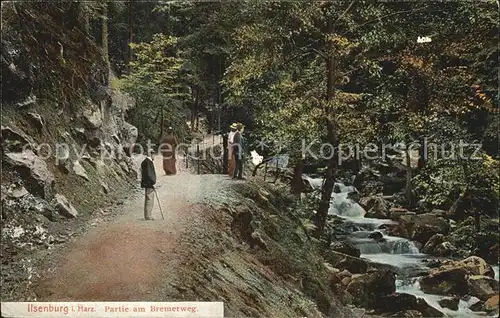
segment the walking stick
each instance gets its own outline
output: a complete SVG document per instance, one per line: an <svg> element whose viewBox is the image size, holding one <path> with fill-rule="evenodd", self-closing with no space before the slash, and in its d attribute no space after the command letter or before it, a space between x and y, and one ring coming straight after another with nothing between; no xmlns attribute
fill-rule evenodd
<svg viewBox="0 0 500 318"><path fill-rule="evenodd" d="M156 196L158 203L158 204L162 218L163 221L164 219L164 217L162 211L161 206L157 192L155 188L153 188L156 195Z"/></svg>

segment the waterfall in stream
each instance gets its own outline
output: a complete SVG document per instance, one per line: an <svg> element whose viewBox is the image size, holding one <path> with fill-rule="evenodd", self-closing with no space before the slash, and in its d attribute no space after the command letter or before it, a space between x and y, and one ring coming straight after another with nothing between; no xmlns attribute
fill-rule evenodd
<svg viewBox="0 0 500 318"><path fill-rule="evenodd" d="M402 270L406 274L399 274L396 283L396 291L411 294L425 299L427 303L448 316L458 318L488 316L484 313L474 312L468 308L472 303L460 299L458 312L440 306L438 301L448 296L426 294L421 290L418 281L410 272L427 268L422 261L429 256L419 252L417 247L409 239L387 235L379 227L383 224L396 224L393 220L365 218L365 211L361 206L349 198L349 193L358 192L354 187L336 183L335 187L341 192L333 193L329 213L342 217L352 232L347 239L353 243L361 252L361 257L370 260L371 262L389 264ZM314 189L320 190L324 179L315 179L304 176ZM499 274L499 265L493 267L497 281Z"/></svg>
<svg viewBox="0 0 500 318"><path fill-rule="evenodd" d="M332 203L329 209L329 214L334 214L339 216L354 217L362 217L365 213L364 209L358 204L347 198L349 193L355 191L349 191L351 192L332 193ZM347 187L343 189L351 189Z"/></svg>
<svg viewBox="0 0 500 318"><path fill-rule="evenodd" d="M351 228L353 232L349 240L359 248L362 255L385 254L419 254L418 248L410 241L404 238L389 236L380 231L381 238L375 239L368 237L383 224L393 224L397 222L386 219L380 219L364 218L366 212L360 205L349 198L349 194L358 192L356 188L352 186L347 186L341 183L336 183L335 188L339 190L339 193L332 193L331 203L329 213L339 216L345 219L347 223L352 225ZM306 177L312 187L318 190L322 188L323 179L315 179Z"/></svg>
<svg viewBox="0 0 500 318"><path fill-rule="evenodd" d="M394 245L392 254L418 254L419 252L418 248L410 241L406 240L398 240Z"/></svg>
<svg viewBox="0 0 500 318"><path fill-rule="evenodd" d="M438 295L428 294L421 291L419 284L418 279L414 279L411 284L404 283L403 281L399 280L396 281L397 292L407 293L422 298L431 306L437 309L449 317L460 318L483 317L489 316L485 313L475 312L468 308L475 302L473 297L470 301L460 300L459 303L459 309L456 311L441 307L438 302L442 299L450 297Z"/></svg>
<svg viewBox="0 0 500 318"><path fill-rule="evenodd" d="M392 236L384 235L379 239L372 239L367 236L374 232L364 231L357 231L359 232L354 232L350 240L352 242L360 249L361 254L376 254L380 253L397 254L418 254L419 252L417 247L410 241L406 239Z"/></svg>

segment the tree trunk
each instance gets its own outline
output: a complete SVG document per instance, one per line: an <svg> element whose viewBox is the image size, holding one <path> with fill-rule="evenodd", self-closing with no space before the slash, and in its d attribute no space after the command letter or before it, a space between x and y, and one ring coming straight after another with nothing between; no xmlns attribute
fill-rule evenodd
<svg viewBox="0 0 500 318"><path fill-rule="evenodd" d="M475 207L473 207L474 211L474 216L475 224L476 234L480 232L481 230L480 215L480 211ZM471 201L472 203L472 199L471 197Z"/></svg>
<svg viewBox="0 0 500 318"><path fill-rule="evenodd" d="M105 84L106 86L109 82L109 76L110 66L109 57L108 36L108 3L104 1L103 5L102 28L102 33L101 35L103 56L105 64Z"/></svg>
<svg viewBox="0 0 500 318"><path fill-rule="evenodd" d="M222 136L223 158L223 174L228 174L228 136L227 134L223 134Z"/></svg>
<svg viewBox="0 0 500 318"><path fill-rule="evenodd" d="M223 106L224 101L223 88L221 83L223 79L224 75L224 59L222 56L220 62L219 81L217 82L218 88L218 95L217 93L218 101L217 100L218 108L217 106L218 115L217 113L218 119L218 129L219 133L222 133L221 120L221 113Z"/></svg>
<svg viewBox="0 0 500 318"><path fill-rule="evenodd" d="M326 222L335 180L335 173L337 165L337 159L338 153L337 149L339 144L336 131L337 129L337 125L333 117L333 112L331 106L331 102L335 96L335 59L333 53L334 48L332 40L328 40L327 45L327 89L326 102L324 108L324 113L326 118L327 138L328 142L334 147L334 155L329 159L324 182L322 187L321 200L314 221L316 228L315 235L318 236L323 233ZM333 34L333 22L332 17L327 16L328 35Z"/></svg>
<svg viewBox="0 0 500 318"><path fill-rule="evenodd" d="M91 28L90 27L90 16L89 11L88 4L84 2L80 2L78 8L78 23L82 23L83 27L83 30L85 37L90 37ZM85 39L82 44L83 44L83 48L82 50L84 59L85 57L86 59L88 55L87 50L88 52L87 42Z"/></svg>
<svg viewBox="0 0 500 318"><path fill-rule="evenodd" d="M406 163L406 178L405 193L406 199L409 205L411 206L414 204L414 200L411 181L412 181L412 173L411 162L410 153L408 148L407 147L405 151Z"/></svg>
<svg viewBox="0 0 500 318"><path fill-rule="evenodd" d="M160 144L164 136L164 106L162 105L160 109L160 132L158 140L160 140Z"/></svg>
<svg viewBox="0 0 500 318"><path fill-rule="evenodd" d="M127 71L129 75L131 72L131 68L130 63L132 62L133 58L133 50L130 45L130 44L134 42L133 27L133 10L132 5L133 1L129 0L128 5L128 35L127 56Z"/></svg>
<svg viewBox="0 0 500 318"><path fill-rule="evenodd" d="M321 199L317 213L316 213L314 222L316 226L316 236L322 234L325 226L331 199L335 182L335 174L337 163L336 157L339 155L335 151L335 154L328 162L325 178L322 188L321 195ZM331 119L327 119L327 130L328 140L334 147L338 147L338 141L336 135L335 129L336 127L334 123Z"/></svg>
<svg viewBox="0 0 500 318"><path fill-rule="evenodd" d="M214 118L214 114L216 114L211 110L209 115L207 115L208 123L208 129L207 133L210 134L214 131L213 126L215 121Z"/></svg>
<svg viewBox="0 0 500 318"><path fill-rule="evenodd" d="M358 191L362 191L363 190L364 182L365 177L363 172L360 170L356 175L354 181L353 180L353 185Z"/></svg>
<svg viewBox="0 0 500 318"><path fill-rule="evenodd" d="M471 160L469 156L466 161L461 160L459 156L459 162L461 165L464 173L464 177L466 184L466 188L463 195L465 203L463 209L463 218L465 218L466 210L474 210L474 214L475 228L477 233L481 230L480 217L480 212L477 207L473 204L474 193L470 186L471 182L470 183L471 178L470 177L471 173L470 172L470 168L468 164L468 160Z"/></svg>
<svg viewBox="0 0 500 318"><path fill-rule="evenodd" d="M291 193L299 198L303 190L303 184L302 175L304 164L303 160L299 159L296 163L295 167L294 168L294 173L293 178L291 184Z"/></svg>
<svg viewBox="0 0 500 318"><path fill-rule="evenodd" d="M198 116L198 112L199 96L199 89L196 89L195 98L192 109L191 114L191 130L194 131L195 131L195 127L197 130L197 125L196 121Z"/></svg>
<svg viewBox="0 0 500 318"><path fill-rule="evenodd" d="M463 221L466 217L468 212L473 206L471 201L472 195L468 188L463 191L465 192L459 195L450 208L447 212L447 217L456 221ZM475 217L475 226L478 227L477 219Z"/></svg>
<svg viewBox="0 0 500 318"><path fill-rule="evenodd" d="M83 19L85 35L87 36L89 35L91 30L90 25L90 15L88 11L90 9L86 6L89 4L84 3L80 3L80 12L82 15L82 19ZM85 50L84 53L85 55Z"/></svg>
<svg viewBox="0 0 500 318"><path fill-rule="evenodd" d="M256 165L252 173L252 175L254 178L257 174L258 169L262 166L265 165L267 168L267 163L273 159L273 157L269 157L264 159L263 158L262 162Z"/></svg>
<svg viewBox="0 0 500 318"><path fill-rule="evenodd" d="M428 152L427 146L427 142L425 138L422 138L420 141L419 155L418 164L418 169L422 169L425 167L427 159L427 150Z"/></svg>
<svg viewBox="0 0 500 318"><path fill-rule="evenodd" d="M354 158L355 162L355 166L354 171L356 175L359 174L362 168L362 164L361 155L360 155L358 147L355 147L355 154Z"/></svg>

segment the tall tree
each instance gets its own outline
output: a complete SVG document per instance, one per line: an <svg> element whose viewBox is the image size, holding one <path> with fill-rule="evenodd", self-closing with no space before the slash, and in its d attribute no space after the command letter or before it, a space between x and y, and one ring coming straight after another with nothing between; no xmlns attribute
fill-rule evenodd
<svg viewBox="0 0 500 318"><path fill-rule="evenodd" d="M103 53L104 62L107 70L108 70L106 74L104 74L105 78L104 80L105 84L109 84L109 72L110 68L109 53L109 49L108 38L109 34L108 29L108 3L103 1L102 5L101 32L101 41Z"/></svg>
<svg viewBox="0 0 500 318"><path fill-rule="evenodd" d="M136 54L136 58L131 64L132 73L123 77L123 88L137 99L137 105L133 110L132 123L142 130L145 137L156 141L160 139L165 125L178 127L178 133L183 135L185 125L183 101L187 100L190 96L187 84L184 79L189 76L183 68L185 61L177 48L177 38L162 34L155 34L151 42L132 44Z"/></svg>

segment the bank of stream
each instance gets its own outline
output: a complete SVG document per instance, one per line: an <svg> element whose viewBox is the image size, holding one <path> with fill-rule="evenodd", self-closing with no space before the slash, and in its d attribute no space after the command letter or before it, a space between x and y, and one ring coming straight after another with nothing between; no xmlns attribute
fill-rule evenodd
<svg viewBox="0 0 500 318"><path fill-rule="evenodd" d="M348 233L343 239L353 244L361 253L360 257L374 264L380 264L391 267L396 273L396 292L410 294L423 299L431 306L450 317L483 317L489 315L485 312L472 311L469 307L479 300L475 297L463 298L459 301L458 310L453 310L441 307L438 301L450 297L425 293L420 289L419 277L430 270L429 264L434 260L444 261L449 259L430 256L421 252L415 243L405 238L388 235L386 231L387 225L393 225L398 222L388 219L382 219L365 217L366 212L361 205L351 199L350 195L358 192L355 187L338 183L334 186L336 190L332 196L329 214L341 217L344 221L344 225ZM303 176L315 190L320 190L324 179ZM499 265L492 265L495 272L495 279L498 284L499 276Z"/></svg>

